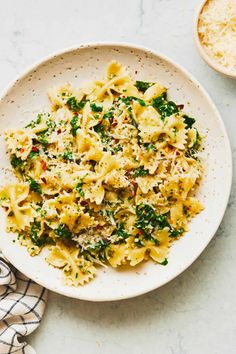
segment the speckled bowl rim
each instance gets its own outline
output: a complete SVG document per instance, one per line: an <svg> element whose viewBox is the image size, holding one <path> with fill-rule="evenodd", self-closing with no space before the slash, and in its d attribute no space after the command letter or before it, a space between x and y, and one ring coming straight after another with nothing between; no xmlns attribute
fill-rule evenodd
<svg viewBox="0 0 236 354"><path fill-rule="evenodd" d="M203 47L200 41L198 30L199 18L201 14L204 7L209 0L203 0L198 9L195 16L194 25L194 37L196 46L203 60L213 69L219 73L222 74L227 77L232 79L236 79L236 71L235 73L230 70L228 70L221 65L219 64L212 58L208 55L206 50Z"/></svg>
<svg viewBox="0 0 236 354"><path fill-rule="evenodd" d="M225 141L225 147L227 154L226 156L228 160L229 172L227 179L227 184L224 188L224 202L222 206L222 211L217 224L214 230L208 238L207 238L205 243L194 258L187 262L174 273L174 272L166 279L157 285L154 281L153 285L148 287L143 290L137 291L133 294L128 296L117 296L110 299L106 297L97 299L80 296L67 295L68 293L62 289L55 289L53 285L45 279L44 281L40 281L32 279L42 286L52 291L65 296L93 302L115 301L122 300L139 296L159 288L170 282L187 269L202 253L214 236L224 216L230 194L232 182L232 154L228 135L219 112L214 103L206 91L198 81L188 71L178 64L161 53L140 45L137 45L126 42L94 42L79 45L60 50L50 55L44 57L32 65L26 70L4 90L0 94L0 105L2 100L10 91L17 82L25 78L32 70L36 70L42 64L54 58L79 49L88 48L101 47L105 46L110 47L121 47L133 50L139 50L158 57L179 70L184 75L198 88L211 106L218 120L218 123L224 135ZM17 269L28 277L30 277L26 269L17 264ZM4 254L4 248L2 251L5 257L15 266L15 259L8 256L8 254Z"/></svg>

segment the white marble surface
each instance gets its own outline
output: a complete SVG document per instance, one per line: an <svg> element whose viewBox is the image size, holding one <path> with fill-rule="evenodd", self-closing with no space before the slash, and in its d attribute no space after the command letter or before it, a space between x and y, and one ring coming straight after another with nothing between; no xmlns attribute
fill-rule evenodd
<svg viewBox="0 0 236 354"><path fill-rule="evenodd" d="M40 328L29 338L29 342L34 346L38 354L78 353L85 354L147 354L151 353L166 354L236 354L236 239L235 235L236 227L236 186L234 181L232 193L228 208L222 224L215 237L203 254L191 267L175 280L158 290L135 299L111 303L91 303L70 299L50 293L47 309ZM144 45L162 52L186 67L207 89L221 112L230 137L235 159L236 159L236 81L224 78L209 69L199 56L194 46L192 33L194 13L201 0L67 0L1 0L0 5L0 89L4 88L12 79L29 65L43 56L65 47L91 41L126 41ZM224 188L223 180L219 188Z"/></svg>

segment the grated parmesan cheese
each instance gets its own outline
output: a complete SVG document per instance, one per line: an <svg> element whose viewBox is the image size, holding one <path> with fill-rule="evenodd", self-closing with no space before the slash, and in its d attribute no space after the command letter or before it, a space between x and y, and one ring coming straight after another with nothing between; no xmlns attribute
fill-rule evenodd
<svg viewBox="0 0 236 354"><path fill-rule="evenodd" d="M236 0L209 0L203 8L199 18L198 28L199 38L202 45L209 55L226 68L231 71L236 71Z"/></svg>

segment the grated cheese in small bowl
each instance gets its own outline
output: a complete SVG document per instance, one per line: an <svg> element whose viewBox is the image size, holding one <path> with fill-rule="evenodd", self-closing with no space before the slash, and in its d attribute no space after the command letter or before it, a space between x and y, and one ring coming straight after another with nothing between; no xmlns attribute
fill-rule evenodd
<svg viewBox="0 0 236 354"><path fill-rule="evenodd" d="M215 69L231 77L236 78L236 0L207 0L203 5L198 16L197 27L197 39L199 42L201 48L199 48L202 55L209 65Z"/></svg>

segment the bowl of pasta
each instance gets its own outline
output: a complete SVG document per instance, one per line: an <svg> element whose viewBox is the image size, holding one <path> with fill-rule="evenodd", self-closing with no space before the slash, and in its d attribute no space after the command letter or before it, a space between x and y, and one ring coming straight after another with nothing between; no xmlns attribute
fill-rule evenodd
<svg viewBox="0 0 236 354"><path fill-rule="evenodd" d="M26 275L49 289L67 296L92 301L106 301L122 299L140 295L163 285L181 273L200 255L216 232L225 211L231 187L232 170L230 146L223 122L211 99L195 79L181 67L162 55L135 45L106 43L85 45L60 52L36 64L11 85L2 97L0 107L0 123L1 175L0 198L1 211L0 226L1 232L0 245L4 254L14 266Z"/></svg>

